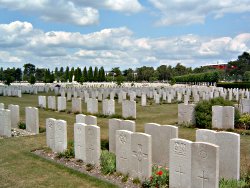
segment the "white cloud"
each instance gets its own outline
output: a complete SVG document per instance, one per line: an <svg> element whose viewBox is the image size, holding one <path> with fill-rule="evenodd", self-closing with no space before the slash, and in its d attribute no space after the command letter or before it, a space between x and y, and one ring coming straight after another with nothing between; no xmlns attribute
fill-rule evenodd
<svg viewBox="0 0 250 188"><path fill-rule="evenodd" d="M146 38L139 38L134 36L132 31L125 27L104 29L97 32L87 34L83 34L76 32L54 31L45 32L35 28L29 22L23 22L18 21L8 24L0 24L0 47L1 65L4 61L6 66L13 66L13 62L18 62L17 66L28 62L33 63L40 67L54 68L56 66L78 66L82 67L87 66L104 66L107 71L113 67L118 66L123 69L131 67L132 68L140 67L144 65L158 67L160 64L175 65L180 62L186 66L190 66L194 67L203 65L209 63L215 63L219 60L223 63L235 58L242 53L250 50L250 33L242 33L232 38L227 36L218 38L205 37L194 35L185 35L172 37Z"/></svg>
<svg viewBox="0 0 250 188"><path fill-rule="evenodd" d="M160 11L159 15L160 19L157 23L157 25L165 26L172 25L186 25L198 23L204 23L206 18L211 15L215 18L221 17L225 14L230 13L241 13L250 11L250 0L209 0L205 1L195 0L190 1L182 0L149 0L154 7Z"/></svg>
<svg viewBox="0 0 250 188"><path fill-rule="evenodd" d="M136 0L108 0L104 1L100 0L90 0L92 1L86 0L28 0L23 1L17 0L0 0L0 8L4 8L15 11L19 11L24 12L30 14L39 16L42 20L51 22L64 23L83 26L89 25L98 24L99 20L99 9L106 9L130 14L131 13L137 13L143 9L141 4Z"/></svg>
<svg viewBox="0 0 250 188"><path fill-rule="evenodd" d="M98 9L102 9L104 8L110 10L127 13L135 13L139 12L144 9L143 8L142 5L137 1L139 0L72 0L78 5L85 5L98 8Z"/></svg>

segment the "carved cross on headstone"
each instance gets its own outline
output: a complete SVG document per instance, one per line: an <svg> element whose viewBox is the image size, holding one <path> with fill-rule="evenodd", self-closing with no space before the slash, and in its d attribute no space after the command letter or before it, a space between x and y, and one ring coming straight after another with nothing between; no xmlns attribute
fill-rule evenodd
<svg viewBox="0 0 250 188"><path fill-rule="evenodd" d="M183 172L182 173L181 167L180 165L178 170L175 170L175 171L179 176L179 187L181 187L181 178L182 174L186 174Z"/></svg>
<svg viewBox="0 0 250 188"><path fill-rule="evenodd" d="M205 173L206 172L202 171L202 176L198 176L198 179L199 177L202 181L202 188L204 188L204 184L206 184L204 182L209 180L206 176L205 178Z"/></svg>
<svg viewBox="0 0 250 188"><path fill-rule="evenodd" d="M141 164L143 159L147 159L148 155L149 154L143 153L143 148L141 147L144 147L140 144L138 144L138 148L137 151L133 151L133 156L136 157L137 161L137 173L140 174L142 173L142 164Z"/></svg>

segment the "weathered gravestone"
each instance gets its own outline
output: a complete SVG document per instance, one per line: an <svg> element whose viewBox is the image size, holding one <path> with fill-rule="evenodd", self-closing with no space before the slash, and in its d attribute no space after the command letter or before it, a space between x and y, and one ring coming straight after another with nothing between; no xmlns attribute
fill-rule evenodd
<svg viewBox="0 0 250 188"><path fill-rule="evenodd" d="M55 149L55 129L56 119L52 118L47 118L46 121L46 142L48 147L52 149L53 152Z"/></svg>
<svg viewBox="0 0 250 188"><path fill-rule="evenodd" d="M115 100L109 99L111 100L105 99L104 98L103 103L102 110L104 115L111 115L115 114Z"/></svg>
<svg viewBox="0 0 250 188"><path fill-rule="evenodd" d="M212 126L213 128L226 129L234 129L234 107L230 106L212 106Z"/></svg>
<svg viewBox="0 0 250 188"><path fill-rule="evenodd" d="M136 122L127 120L113 119L109 119L109 151L115 153L116 153L116 139L115 135L117 130L127 130L133 132L135 132L135 123Z"/></svg>
<svg viewBox="0 0 250 188"><path fill-rule="evenodd" d="M116 133L116 171L126 175L127 174L130 172L130 168L131 150L131 136L133 133L133 132L125 130L117 130Z"/></svg>
<svg viewBox="0 0 250 188"><path fill-rule="evenodd" d="M85 124L90 125L97 125L97 117L96 116L88 115L85 117Z"/></svg>
<svg viewBox="0 0 250 188"><path fill-rule="evenodd" d="M146 106L147 105L147 101L146 94L143 93L141 96L141 106Z"/></svg>
<svg viewBox="0 0 250 188"><path fill-rule="evenodd" d="M218 145L219 147L219 174L221 180L223 178L228 180L230 179L234 179L239 180L240 176L240 135L235 133L225 132L218 132L210 130L204 129L198 129L200 130L196 130L196 141L203 142L207 142Z"/></svg>
<svg viewBox="0 0 250 188"><path fill-rule="evenodd" d="M123 100L122 103L122 116L125 118L131 117L136 118L136 102L134 101Z"/></svg>
<svg viewBox="0 0 250 188"><path fill-rule="evenodd" d="M192 142L188 140L175 138L170 140L170 146L169 173L169 187L172 188L192 188L191 185L191 166L192 146Z"/></svg>
<svg viewBox="0 0 250 188"><path fill-rule="evenodd" d="M60 112L61 111L65 111L66 109L66 97L60 97L56 98L58 99L58 111Z"/></svg>
<svg viewBox="0 0 250 188"><path fill-rule="evenodd" d="M54 96L48 96L48 109L56 110L56 97Z"/></svg>
<svg viewBox="0 0 250 188"><path fill-rule="evenodd" d="M39 134L39 116L38 109L34 107L25 107L25 118L26 126L26 130L32 133Z"/></svg>
<svg viewBox="0 0 250 188"><path fill-rule="evenodd" d="M191 187L194 188L218 188L219 186L219 146L212 144L201 142L196 142L192 144L192 150L191 165L192 169L191 182Z"/></svg>
<svg viewBox="0 0 250 188"><path fill-rule="evenodd" d="M93 114L98 113L98 100L93 98L89 98L87 102L87 112Z"/></svg>
<svg viewBox="0 0 250 188"><path fill-rule="evenodd" d="M0 135L2 136L11 137L11 111L6 109L0 109Z"/></svg>
<svg viewBox="0 0 250 188"><path fill-rule="evenodd" d="M75 158L78 159L85 161L86 161L86 143L85 139L86 135L85 132L85 128L86 124L82 123L75 123L74 126L74 144Z"/></svg>
<svg viewBox="0 0 250 188"><path fill-rule="evenodd" d="M77 114L76 117L76 123L85 123L85 121L86 115L82 114Z"/></svg>
<svg viewBox="0 0 250 188"><path fill-rule="evenodd" d="M75 113L81 113L82 111L82 103L81 98L72 98L72 112Z"/></svg>
<svg viewBox="0 0 250 188"><path fill-rule="evenodd" d="M130 174L132 178L139 178L141 182L142 181L149 178L151 176L152 172L152 144L151 136L147 134L143 133L133 133L131 136L131 155L130 170Z"/></svg>
<svg viewBox="0 0 250 188"><path fill-rule="evenodd" d="M61 153L59 152L64 152L67 148L67 122L63 120L57 120L55 124L55 147L53 151L56 152Z"/></svg>
<svg viewBox="0 0 250 188"><path fill-rule="evenodd" d="M166 166L169 167L169 153L170 139L177 138L178 138L178 127L169 125L161 125L154 123L149 123L145 124L145 133L151 135L152 137L152 163L155 164L162 166Z"/></svg>
<svg viewBox="0 0 250 188"><path fill-rule="evenodd" d="M15 105L12 104L8 105L8 108L11 112L11 128L17 128L20 121L20 116L19 105Z"/></svg>
<svg viewBox="0 0 250 188"><path fill-rule="evenodd" d="M39 107L44 108L46 108L46 96L38 96L38 103Z"/></svg>
<svg viewBox="0 0 250 188"><path fill-rule="evenodd" d="M86 161L84 161L88 164L99 165L100 161L100 149L101 151L100 144L100 127L99 127L95 125L86 125L85 128L85 133L86 153Z"/></svg>
<svg viewBox="0 0 250 188"><path fill-rule="evenodd" d="M195 124L195 118L194 114L195 110L195 105L193 104L187 104L189 105L182 104L178 104L178 124Z"/></svg>
<svg viewBox="0 0 250 188"><path fill-rule="evenodd" d="M4 109L4 103L0 103L0 109Z"/></svg>

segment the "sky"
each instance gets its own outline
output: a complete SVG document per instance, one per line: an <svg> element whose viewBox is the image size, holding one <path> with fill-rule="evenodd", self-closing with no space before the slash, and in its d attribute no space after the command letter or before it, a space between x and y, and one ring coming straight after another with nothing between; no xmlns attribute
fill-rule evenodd
<svg viewBox="0 0 250 188"><path fill-rule="evenodd" d="M209 64L224 63L235 59L245 51L250 53L250 0L70 0L0 0L0 67L22 67L26 63L31 63L40 68L71 67L99 67L103 66L105 70L110 70L114 67L118 67L122 70L129 68L136 68L144 66L151 66L155 68L161 65L168 65L175 66L178 62L185 66L194 68Z"/></svg>

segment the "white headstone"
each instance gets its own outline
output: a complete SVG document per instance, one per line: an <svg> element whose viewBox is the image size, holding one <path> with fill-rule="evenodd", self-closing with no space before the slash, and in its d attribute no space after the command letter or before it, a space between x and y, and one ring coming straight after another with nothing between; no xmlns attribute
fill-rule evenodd
<svg viewBox="0 0 250 188"><path fill-rule="evenodd" d="M53 151L56 152L64 152L67 148L67 122L63 120L57 120L55 124L55 147Z"/></svg>
<svg viewBox="0 0 250 188"><path fill-rule="evenodd" d="M53 150L55 149L55 129L56 119L52 118L47 118L46 121L46 140L47 146Z"/></svg>
<svg viewBox="0 0 250 188"><path fill-rule="evenodd" d="M2 136L11 137L11 111L6 109L0 109L0 135Z"/></svg>
<svg viewBox="0 0 250 188"><path fill-rule="evenodd" d="M169 153L170 139L177 138L178 138L178 127L169 125L164 125L162 126L158 124L152 123L149 123L145 124L145 133L151 135L152 137L152 163L157 165L169 167Z"/></svg>
<svg viewBox="0 0 250 188"><path fill-rule="evenodd" d="M192 142L188 140L175 138L170 140L170 147L169 176L169 187L188 188L192 188L191 185L191 164L192 146Z"/></svg>
<svg viewBox="0 0 250 188"><path fill-rule="evenodd" d="M39 116L38 109L34 107L26 107L25 110L25 114L26 130L32 133L39 134Z"/></svg>
<svg viewBox="0 0 250 188"><path fill-rule="evenodd" d="M142 181L149 178L151 176L152 172L152 147L151 142L152 144L151 136L147 134L143 133L133 133L131 136L131 154L130 171L131 177L135 178L139 178Z"/></svg>
<svg viewBox="0 0 250 188"><path fill-rule="evenodd" d="M58 99L58 111L60 112L61 111L65 111L66 109L66 97L60 97L56 98Z"/></svg>
<svg viewBox="0 0 250 188"><path fill-rule="evenodd" d="M133 132L125 130L117 130L116 133L116 154L116 171L126 175L127 174L130 172L130 162L131 154L130 156L131 148L131 136L133 133Z"/></svg>
<svg viewBox="0 0 250 188"><path fill-rule="evenodd" d="M81 98L72 98L72 112L75 113L82 113L82 103Z"/></svg>
<svg viewBox="0 0 250 188"><path fill-rule="evenodd" d="M95 125L86 125L85 128L85 133L86 153L86 161L84 161L88 164L99 165L100 159L100 149L101 151L100 144L100 127L99 127Z"/></svg>
<svg viewBox="0 0 250 188"><path fill-rule="evenodd" d="M75 158L78 159L85 161L86 161L86 143L85 139L86 135L85 132L85 128L86 124L82 123L75 123L74 126L74 144Z"/></svg>
<svg viewBox="0 0 250 188"><path fill-rule="evenodd" d="M82 114L77 114L76 117L76 123L85 123L85 121L86 115Z"/></svg>
<svg viewBox="0 0 250 188"><path fill-rule="evenodd" d="M131 101L125 100L123 101L122 102L122 116L125 118L131 117L136 118L136 103L135 101Z"/></svg>
<svg viewBox="0 0 250 188"><path fill-rule="evenodd" d="M194 188L218 188L219 186L219 146L216 145L203 142L196 142L192 144L192 153L191 164L192 170L191 183L191 187Z"/></svg>
<svg viewBox="0 0 250 188"><path fill-rule="evenodd" d="M17 128L20 121L20 116L19 105L14 105L10 104L9 106L8 104L8 108L11 112L11 128Z"/></svg>
<svg viewBox="0 0 250 188"><path fill-rule="evenodd" d="M104 115L111 115L115 114L115 100L109 99L111 100L105 99L104 98L103 103L102 110Z"/></svg>

